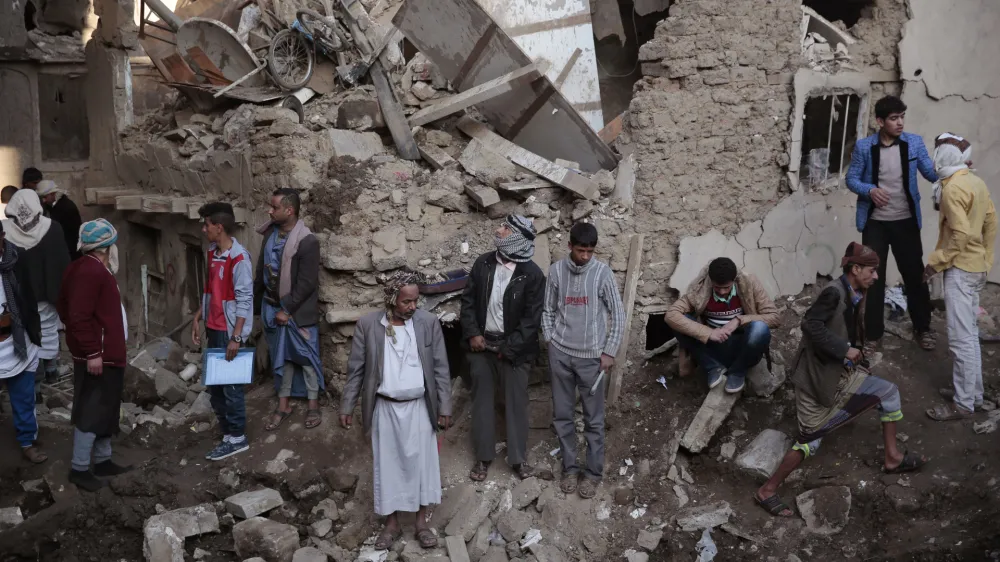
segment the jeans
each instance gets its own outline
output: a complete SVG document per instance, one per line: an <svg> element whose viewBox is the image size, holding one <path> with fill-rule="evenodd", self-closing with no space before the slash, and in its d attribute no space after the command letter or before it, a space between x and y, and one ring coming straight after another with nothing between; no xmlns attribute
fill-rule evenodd
<svg viewBox="0 0 1000 562"><path fill-rule="evenodd" d="M600 358L579 358L571 356L550 345L548 351L551 379L554 425L562 452L563 474L578 474L576 428L574 419L577 390L582 404L584 423L584 434L587 444L587 459L584 475L591 480L598 481L602 480L605 455L605 394L604 387L607 381L607 374L592 396L590 391L597 379L600 369Z"/></svg>
<svg viewBox="0 0 1000 562"><path fill-rule="evenodd" d="M210 397L210 402L217 417L223 434L232 437L241 437L245 434L246 416L244 389L244 385L212 385L207 387ZM207 345L211 348L224 348L228 345L229 337L226 332L217 330L207 329L206 334Z"/></svg>
<svg viewBox="0 0 1000 562"><path fill-rule="evenodd" d="M14 426L18 443L24 448L32 446L37 437L38 427L35 412L35 394L34 390L35 378L35 371L25 371L12 377L8 377L0 380L6 383L12 409Z"/></svg>
<svg viewBox="0 0 1000 562"><path fill-rule="evenodd" d="M78 429L74 429L73 457L71 464L73 470L80 471L85 471L89 470L92 456L95 464L110 460L112 455L111 436L98 438L95 433L83 432Z"/></svg>
<svg viewBox="0 0 1000 562"><path fill-rule="evenodd" d="M955 392L954 403L967 411L972 411L976 404L982 404L984 389L983 385L981 351L977 318L981 292L985 286L987 274L983 272L977 273L967 272L953 266L944 272L944 284L949 347L954 360L953 371L953 381Z"/></svg>
<svg viewBox="0 0 1000 562"><path fill-rule="evenodd" d="M697 339L680 334L676 336L679 345L690 352L706 374L725 368L731 375L743 376L762 359L769 347L771 336L770 327L763 321L753 321L736 330L724 343L713 342L703 343Z"/></svg>
<svg viewBox="0 0 1000 562"><path fill-rule="evenodd" d="M931 315L929 287L923 280L924 265L920 231L915 218L911 218L897 221L868 220L862 235L862 243L876 252L880 259L878 278L868 290L865 323L866 338L871 342L880 339L884 332L884 302L886 269L890 247L903 281L907 300L907 307L915 330L919 333L929 330Z"/></svg>

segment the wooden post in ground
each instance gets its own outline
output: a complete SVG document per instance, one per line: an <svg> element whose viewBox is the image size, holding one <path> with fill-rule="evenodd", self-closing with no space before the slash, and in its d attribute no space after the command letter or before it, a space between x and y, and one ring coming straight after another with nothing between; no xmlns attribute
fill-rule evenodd
<svg viewBox="0 0 1000 562"><path fill-rule="evenodd" d="M641 272L641 265L644 240L644 235L639 234L631 236L629 255L623 297L623 303L625 311L625 322L624 331L620 347L614 365L611 369L609 391L607 401L609 406L613 406L619 397L627 365L627 353L630 340L631 327L637 290L637 285Z"/></svg>

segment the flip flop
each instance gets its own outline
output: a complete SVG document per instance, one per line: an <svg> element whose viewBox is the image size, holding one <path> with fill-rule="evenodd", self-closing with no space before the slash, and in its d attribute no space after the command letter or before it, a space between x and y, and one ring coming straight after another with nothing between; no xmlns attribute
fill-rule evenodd
<svg viewBox="0 0 1000 562"><path fill-rule="evenodd" d="M265 430L272 431L278 428L285 420L288 417L293 413L292 411L286 412L275 409L272 413L272 417L270 421L265 425ZM275 415L279 416L277 420L273 419Z"/></svg>
<svg viewBox="0 0 1000 562"><path fill-rule="evenodd" d="M402 529L391 530L387 527L384 527L378 536L373 546L375 550L388 550L402 534Z"/></svg>
<svg viewBox="0 0 1000 562"><path fill-rule="evenodd" d="M314 428L318 426L322 423L322 418L320 410L316 409L314 410L312 409L307 411L304 425L308 429Z"/></svg>
<svg viewBox="0 0 1000 562"><path fill-rule="evenodd" d="M438 544L438 539L430 529L421 529L416 531L416 537L422 549L428 549L435 548Z"/></svg>
<svg viewBox="0 0 1000 562"><path fill-rule="evenodd" d="M932 419L939 422L948 421L962 420L970 418L974 415L974 412L968 412L961 409L953 404L947 405L939 405L932 409L926 410L926 414Z"/></svg>
<svg viewBox="0 0 1000 562"><path fill-rule="evenodd" d="M916 471L929 461L917 454L912 454L908 451L905 451L903 460L897 467L890 469L883 466L883 471L887 474L898 474Z"/></svg>
<svg viewBox="0 0 1000 562"><path fill-rule="evenodd" d="M777 494L771 496L765 499L760 499L756 492L751 495L755 503L771 515L777 517L792 517L794 513L789 506L784 503ZM789 513L789 515L781 515L786 509Z"/></svg>

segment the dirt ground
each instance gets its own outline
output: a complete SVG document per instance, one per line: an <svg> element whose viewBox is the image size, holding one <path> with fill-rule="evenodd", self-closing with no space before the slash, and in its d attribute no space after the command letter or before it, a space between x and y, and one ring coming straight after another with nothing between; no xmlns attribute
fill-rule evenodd
<svg viewBox="0 0 1000 562"><path fill-rule="evenodd" d="M935 311L933 325L940 337L936 351L924 352L912 341L888 334L883 341L883 358L874 373L900 385L905 417L898 428L908 439L902 446L932 458L924 470L902 480L920 494L920 508L911 513L898 513L884 495L886 486L901 479L881 474L881 432L874 412L824 440L823 447L779 493L794 508L794 496L818 486L845 485L853 491L848 527L829 538L807 534L802 518L774 519L754 505L750 495L759 483L720 455L720 444L735 440L738 454L762 429L773 428L794 436L796 429L791 388L787 383L768 399L742 398L706 450L697 456L681 451L676 464L686 467L695 484L685 486L694 505L726 500L735 512L730 521L753 541L717 529L711 534L720 551L716 560L804 560L967 561L1000 559L1000 538L997 458L1000 447L996 434L976 435L972 421L936 423L922 413L942 400L937 389L950 385L951 368L942 313ZM29 466L19 458L10 430L5 430L4 455L0 456L0 507L21 504L27 521L0 536L0 561L142 561L142 525L159 508L171 509L221 500L237 491L264 484L280 490L287 503L268 517L305 527L318 497L294 498L313 481L358 475L358 482L348 492L333 492L345 515L334 526L334 534L349 527L359 544L377 528L371 509L371 447L357 423L349 432L336 426L336 404L324 404L324 425L314 431L303 428L303 407L275 433L264 432L265 419L273 407L273 388L268 380L248 393L249 452L215 464L202 460L217 438L213 431L198 434L183 426L175 429L147 424L115 440L115 456L138 467L97 494L80 493L66 481L72 436L69 424L44 427L40 436L51 459L41 466ZM597 534L607 543L606 554L597 557L581 549L573 559L614 560L634 548L639 530L661 527L665 534L649 560L693 560L700 533L678 531L673 519L678 509L672 481L667 480L666 445L675 431L686 428L707 392L701 380L676 378L676 362L666 355L653 358L625 383L620 407L608 414L606 476L596 499L568 504L590 525L579 532ZM442 439L442 480L446 495L465 482L472 459L469 443L468 393L457 390L456 424ZM790 332L800 324L796 311L809 304L814 288L792 301L782 301L784 326L774 335L772 347L789 362L796 342ZM184 545L190 557L198 547L211 553L210 561L236 561L229 523L223 518L221 533L189 538ZM529 459L558 472L555 436L548 430L532 430ZM1000 393L1000 347L983 344L984 377L988 399ZM502 462L495 462L483 487L511 486L516 480ZM21 482L43 478L51 490L51 505L23 492ZM987 311L1000 311L998 291L991 285L982 302ZM9 413L0 415L0 426L10 428ZM278 464L281 450L291 451L291 458ZM893 331L906 334L906 325L892 323ZM593 514L607 510L611 517L601 520ZM666 375L666 390L655 380ZM645 514L629 515L644 506ZM544 384L532 392L548 392Z"/></svg>

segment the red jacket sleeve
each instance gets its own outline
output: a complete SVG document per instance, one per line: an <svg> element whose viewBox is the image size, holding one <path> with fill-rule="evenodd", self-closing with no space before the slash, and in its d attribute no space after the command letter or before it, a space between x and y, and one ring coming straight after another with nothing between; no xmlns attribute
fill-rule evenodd
<svg viewBox="0 0 1000 562"><path fill-rule="evenodd" d="M67 334L71 334L78 347L76 352L90 358L101 356L103 349L103 341L104 329L97 316L98 307L103 307L106 293L102 276L96 275L91 272L82 271L83 268L69 268L65 274L70 275L72 270L76 275L72 282L63 282L58 308L60 316L66 327Z"/></svg>

